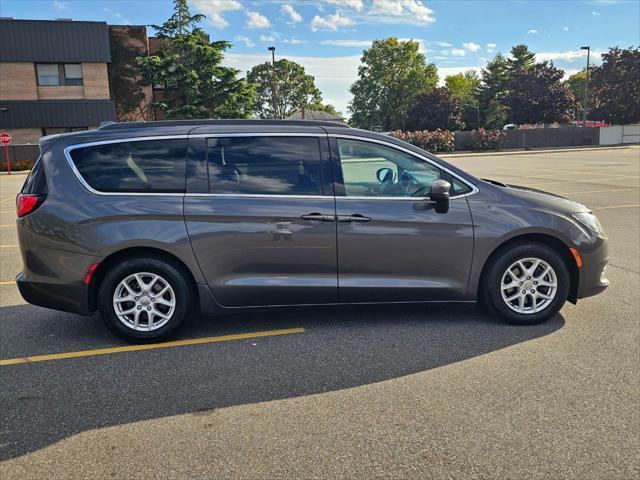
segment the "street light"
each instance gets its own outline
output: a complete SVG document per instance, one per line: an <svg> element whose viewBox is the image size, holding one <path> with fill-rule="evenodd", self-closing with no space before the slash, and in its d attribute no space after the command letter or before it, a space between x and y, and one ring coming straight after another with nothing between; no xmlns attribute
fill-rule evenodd
<svg viewBox="0 0 640 480"><path fill-rule="evenodd" d="M587 62L586 73L584 93L583 112L583 122L586 127L587 113L588 92L589 74L590 48L590 46L582 46L581 50L587 50Z"/></svg>
<svg viewBox="0 0 640 480"><path fill-rule="evenodd" d="M276 89L275 66L275 47L272 46L267 48L272 54L272 94L273 118L276 119Z"/></svg>

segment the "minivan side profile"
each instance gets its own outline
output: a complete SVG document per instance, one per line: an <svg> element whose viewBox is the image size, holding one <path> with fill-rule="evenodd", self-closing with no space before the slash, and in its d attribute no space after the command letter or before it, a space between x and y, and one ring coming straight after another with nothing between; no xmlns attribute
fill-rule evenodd
<svg viewBox="0 0 640 480"><path fill-rule="evenodd" d="M108 327L119 336L132 342L146 342L168 337L196 310L205 315L258 308L340 304L459 302L481 302L506 321L517 324L541 323L556 314L567 300L572 302L601 292L609 285L604 273L608 258L606 237L596 217L585 206L551 194L477 178L420 149L398 139L329 122L297 121L214 120L108 124L94 131L55 135L41 139L41 154L17 199L17 226L24 268L16 279L22 296L32 304L87 315L97 311Z"/></svg>

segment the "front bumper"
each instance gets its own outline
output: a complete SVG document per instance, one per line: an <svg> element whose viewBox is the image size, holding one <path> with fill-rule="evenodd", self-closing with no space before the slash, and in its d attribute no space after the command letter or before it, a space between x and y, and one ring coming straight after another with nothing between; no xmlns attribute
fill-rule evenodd
<svg viewBox="0 0 640 480"><path fill-rule="evenodd" d="M608 243L606 239L599 239L587 249L579 249L583 262L583 266L579 270L579 282L577 296L578 299L593 296L598 294L605 290L609 285L609 281L605 275L605 270L609 260Z"/></svg>

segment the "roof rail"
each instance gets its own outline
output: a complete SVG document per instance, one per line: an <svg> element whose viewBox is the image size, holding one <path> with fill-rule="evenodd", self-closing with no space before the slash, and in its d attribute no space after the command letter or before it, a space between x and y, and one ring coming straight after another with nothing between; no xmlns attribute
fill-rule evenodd
<svg viewBox="0 0 640 480"><path fill-rule="evenodd" d="M308 120L255 120L233 119L199 120L167 120L147 122L104 122L97 130L119 130L168 126L166 127L179 126L224 125L280 125L313 126L342 127L351 128L344 124L330 121Z"/></svg>

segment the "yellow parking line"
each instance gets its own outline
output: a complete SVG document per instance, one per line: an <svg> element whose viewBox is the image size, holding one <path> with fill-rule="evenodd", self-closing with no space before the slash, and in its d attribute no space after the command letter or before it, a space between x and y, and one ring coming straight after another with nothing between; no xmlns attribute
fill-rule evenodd
<svg viewBox="0 0 640 480"><path fill-rule="evenodd" d="M0 281L0 285L13 285L17 283L14 281Z"/></svg>
<svg viewBox="0 0 640 480"><path fill-rule="evenodd" d="M302 333L306 330L303 328L292 328L285 329L227 335L223 336L199 338L142 345L134 345L63 353L6 359L0 361L0 366L12 365L16 364L86 357L112 354L117 353L183 346L204 344L247 339Z"/></svg>
<svg viewBox="0 0 640 480"><path fill-rule="evenodd" d="M627 188L608 189L602 190L580 191L568 192L564 192L558 194L560 195L569 195L584 194L597 193L612 192L623 191L640 189L640 187L629 187Z"/></svg>
<svg viewBox="0 0 640 480"><path fill-rule="evenodd" d="M17 244L9 244L7 245L0 245L0 248L16 248L20 246Z"/></svg>
<svg viewBox="0 0 640 480"><path fill-rule="evenodd" d="M13 200L14 202L16 197L14 196L10 197L8 197L4 199L0 200L0 204L3 203L5 203Z"/></svg>
<svg viewBox="0 0 640 480"><path fill-rule="evenodd" d="M601 207L596 207L593 209L597 210L608 209L627 208L640 207L640 204L628 204L624 205L620 205Z"/></svg>
<svg viewBox="0 0 640 480"><path fill-rule="evenodd" d="M5 228L14 227L17 225L13 224L2 224L1 226L0 224L0 228Z"/></svg>

